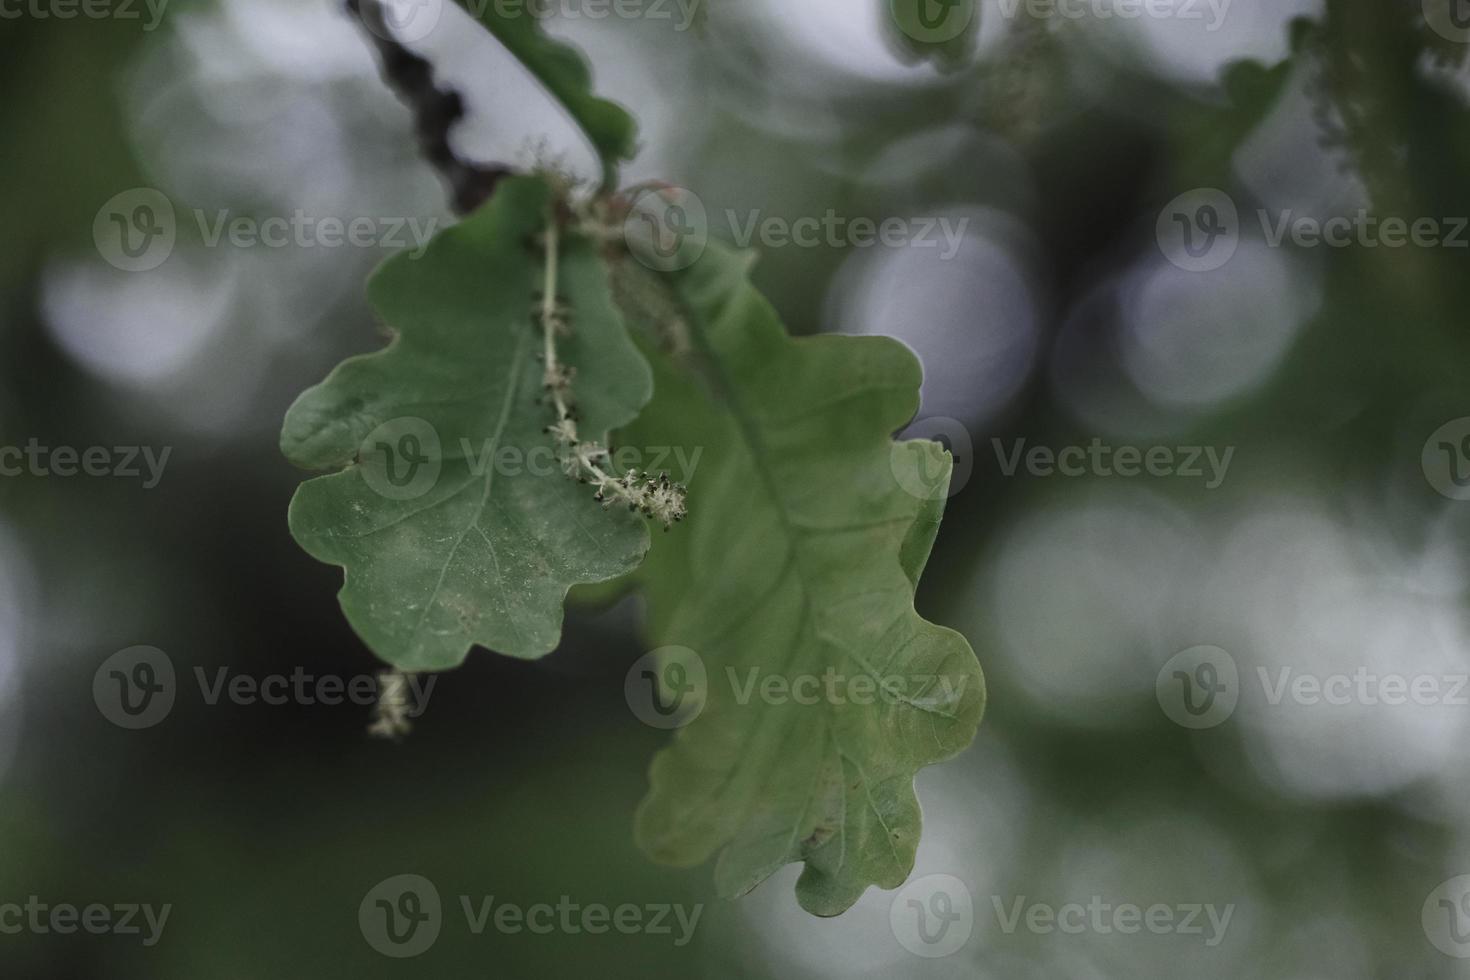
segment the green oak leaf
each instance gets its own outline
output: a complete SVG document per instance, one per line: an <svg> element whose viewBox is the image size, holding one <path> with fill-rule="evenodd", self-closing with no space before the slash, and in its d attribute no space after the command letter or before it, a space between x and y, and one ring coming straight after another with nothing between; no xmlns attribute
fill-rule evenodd
<svg viewBox="0 0 1470 980"><path fill-rule="evenodd" d="M637 841L655 859L681 866L697 865L718 851L716 886L727 898L744 894L787 863L806 862L796 890L801 906L818 915L836 915L851 906L868 886L898 887L911 872L922 819L912 784L917 770L954 755L971 743L984 709L984 679L964 637L921 619L914 607L915 586L930 553L946 496L952 460L937 443L892 441L917 408L921 372L915 358L895 340L832 335L792 339L748 279L748 260L713 244L698 262L670 279L687 308L699 372L694 377L655 357L656 400L624 436L704 449L703 464L690 481L690 516L676 533L663 537L633 578L645 593L652 640L698 653L707 677L701 712L651 764L651 789L636 817ZM763 698L758 689L770 678L828 677L868 678L884 692L862 705L858 682L809 704ZM671 700L688 664L675 673L657 668Z"/></svg>
<svg viewBox="0 0 1470 980"><path fill-rule="evenodd" d="M593 95L591 72L587 61L577 49L545 34L538 17L530 15L530 2L509 10L491 0L458 0L519 62L525 66L564 108L587 136L603 163L605 174L611 174L618 161L631 159L637 148L637 123L622 106Z"/></svg>
<svg viewBox="0 0 1470 980"><path fill-rule="evenodd" d="M542 400L541 329L531 314L545 273L542 252L533 244L551 213L552 189L540 178L508 179L486 207L435 237L422 255L401 254L388 261L370 280L369 299L396 336L386 349L346 360L288 411L281 439L283 454L302 468L340 471L302 484L291 503L289 522L292 535L312 556L347 570L339 600L352 626L378 657L404 670L447 669L460 664L474 643L514 657L533 658L551 651L559 640L564 600L571 585L609 580L634 568L648 549L647 527L634 514L602 511L588 489L564 477L545 429L552 411ZM632 420L651 397L651 373L614 307L595 248L583 240L567 241L559 266L559 296L572 309L573 334L558 341L562 360L578 369L576 388L585 437L596 438Z"/></svg>

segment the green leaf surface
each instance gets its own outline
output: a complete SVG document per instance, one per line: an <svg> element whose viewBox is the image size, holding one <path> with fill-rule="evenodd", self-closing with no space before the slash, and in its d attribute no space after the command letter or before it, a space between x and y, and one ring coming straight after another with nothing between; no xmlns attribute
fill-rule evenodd
<svg viewBox="0 0 1470 980"><path fill-rule="evenodd" d="M806 862L796 890L804 909L833 916L850 907L868 886L898 887L911 872L922 820L912 784L918 769L950 757L971 743L984 709L984 682L973 652L963 636L925 621L914 609L914 587L931 551L952 463L937 443L892 441L917 408L921 369L905 347L889 339L831 336L791 339L748 279L748 260L713 244L697 264L672 279L687 308L702 377L676 372L665 359L655 359L656 399L624 438L704 447L703 464L690 482L690 518L675 533L661 539L635 577L646 595L654 643L694 650L707 673L702 710L655 759L635 829L641 846L658 860L688 867L717 853L716 886L728 898L744 894L787 863ZM831 676L846 678L835 697L823 693L814 704L762 696L759 685ZM668 696L688 674L661 672ZM882 693L859 704L866 682Z"/></svg>
<svg viewBox="0 0 1470 980"><path fill-rule="evenodd" d="M552 412L542 399L541 333L531 313L545 272L541 251L532 244L545 227L552 192L540 178L509 179L485 208L434 238L422 256L400 254L385 264L369 283L370 302L396 335L387 349L345 361L321 384L303 394L287 415L281 439L284 454L302 468L340 471L302 484L290 505L290 531L310 555L347 570L340 601L350 623L376 655L401 669L434 670L458 666L474 643L511 656L533 658L551 651L559 640L564 600L571 585L604 581L634 568L648 548L647 528L634 514L603 511L586 488L563 476L545 428ZM573 238L559 261L559 292L581 327L558 342L563 361L575 367L583 431L595 439L633 419L651 396L651 373L613 306L595 248Z"/></svg>
<svg viewBox="0 0 1470 980"><path fill-rule="evenodd" d="M529 3L511 10L488 0L457 0L460 4L487 28L515 58L523 64L564 108L583 131L602 160L605 174L611 174L618 161L631 159L637 148L637 125L630 113L617 104L593 95L591 70L584 56L576 48L546 35L537 17L529 15Z"/></svg>

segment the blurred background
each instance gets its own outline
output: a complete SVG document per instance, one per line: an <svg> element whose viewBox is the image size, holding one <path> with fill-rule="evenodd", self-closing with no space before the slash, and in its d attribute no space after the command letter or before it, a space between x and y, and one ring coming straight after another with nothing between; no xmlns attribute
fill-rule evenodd
<svg viewBox="0 0 1470 980"><path fill-rule="evenodd" d="M0 971L31 978L691 976L729 978L1434 978L1470 975L1470 911L1456 877L1470 872L1470 709L1456 679L1470 672L1470 477L1470 235L1455 217L1470 215L1470 18L1449 0L1167 0L1127 17L1128 1L1066 5L983 0L954 39L907 36L885 0L707 0L600 18L565 0L546 26L587 52L599 91L633 109L644 147L623 180L667 179L698 193L720 238L764 218L945 220L963 233L953 246L764 243L756 277L794 332L886 333L909 343L927 367L918 437L941 435L959 457L957 486L918 600L921 613L967 634L989 679L990 710L972 749L918 778L926 825L914 876L951 875L970 897L972 935L948 957L916 956L893 923L894 894L872 890L845 916L820 921L797 909L792 867L735 904L714 897L711 868L671 871L644 860L630 834L649 759L667 736L640 723L623 700L623 674L643 652L636 603L572 613L562 650L534 665L479 652L439 681L413 735L397 745L367 738L362 705L207 703L193 676L367 676L379 668L338 612L339 571L311 561L286 533L286 505L299 480L275 444L289 402L344 356L381 345L362 283L394 245L243 244L209 234L222 218L449 222L443 186L416 153L410 114L383 84L363 33L332 0L180 0L63 19L64 2L26 0L0 17L0 154L7 246L0 254L0 447L145 447L166 465L159 476L0 476L0 902L173 906L158 943L127 935L0 934ZM572 128L494 41L451 4L412 45L465 95L470 114L453 135L463 157L595 171ZM503 901L705 905L692 937L471 932L457 897ZM1223 936L1008 928L1012 908L1093 901L1232 908ZM358 906L380 881L407 872L433 880L447 909L440 939L416 960L381 956L359 931ZM178 700L161 724L125 731L98 711L92 679L108 656L139 644L164 650L181 676ZM1225 654L1239 688L1228 715L1188 728L1168 711L1176 655L1205 645ZM1362 675L1434 679L1442 696L1397 704L1358 693L1339 705L1279 693L1279 677ZM1325 245L1277 228L1365 214L1434 221L1440 243ZM1012 461L1020 450L1094 446L1170 449L1175 465L1129 477L1090 463L1075 475ZM139 188L164 197L178 215L176 241L158 263L105 245L111 213L141 221ZM1228 206L1237 211L1225 240L1189 250Z"/></svg>

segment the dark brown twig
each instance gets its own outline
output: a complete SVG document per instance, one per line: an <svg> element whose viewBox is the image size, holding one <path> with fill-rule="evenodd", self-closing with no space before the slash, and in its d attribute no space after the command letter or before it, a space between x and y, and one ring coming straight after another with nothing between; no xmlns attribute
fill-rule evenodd
<svg viewBox="0 0 1470 980"><path fill-rule="evenodd" d="M379 54L385 81L412 110L422 153L448 184L454 209L462 215L471 212L491 196L501 179L514 173L510 168L499 164L482 165L459 157L450 146L450 129L466 114L460 92L436 85L432 64L393 39L384 19L381 0L345 0L346 8L360 23Z"/></svg>

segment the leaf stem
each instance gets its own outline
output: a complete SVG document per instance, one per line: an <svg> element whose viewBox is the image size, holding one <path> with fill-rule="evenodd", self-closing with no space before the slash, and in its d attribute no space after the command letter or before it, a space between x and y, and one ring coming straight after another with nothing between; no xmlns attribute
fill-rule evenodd
<svg viewBox="0 0 1470 980"><path fill-rule="evenodd" d="M569 332L570 311L558 302L557 295L560 258L560 229L554 213L549 216L543 241L545 256L542 296L537 314L543 334L543 385L552 402L556 419L546 430L556 440L563 469L567 476L595 487L595 498L607 508L619 503L626 504L630 510L661 521L666 529L686 516L686 489L680 484L671 482L666 472L654 478L631 469L619 478L606 467L612 460L606 448L594 441L583 441L579 435L572 391L576 370L560 362L556 341L558 334Z"/></svg>
<svg viewBox="0 0 1470 980"><path fill-rule="evenodd" d="M559 227L554 215L548 223L544 241L545 253L542 305L540 318L544 337L544 359L547 383L552 396L558 419L567 418L569 414L562 385L552 384L552 379L562 371L557 356L555 337L558 321L558 315L556 299L559 268Z"/></svg>

